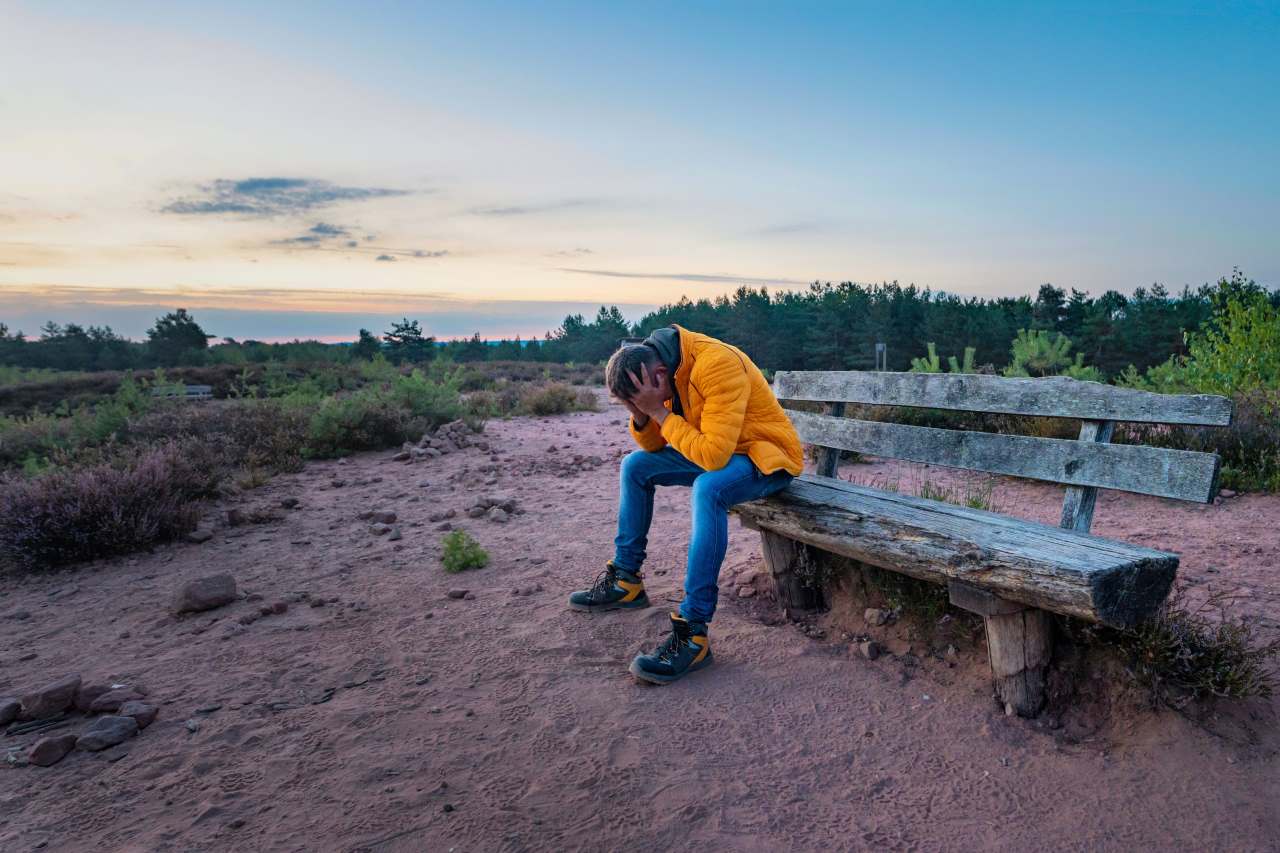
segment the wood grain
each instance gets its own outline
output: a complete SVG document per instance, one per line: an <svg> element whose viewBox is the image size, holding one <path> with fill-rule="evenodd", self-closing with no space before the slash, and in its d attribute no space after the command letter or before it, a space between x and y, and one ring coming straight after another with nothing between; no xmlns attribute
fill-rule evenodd
<svg viewBox="0 0 1280 853"><path fill-rule="evenodd" d="M1076 380L1067 377L1015 378L973 374L932 374L854 371L784 371L776 373L774 389L780 399L911 407L1085 419L1214 426L1230 426L1234 407L1228 398L1212 395L1170 395Z"/></svg>
<svg viewBox="0 0 1280 853"><path fill-rule="evenodd" d="M1096 488L1107 488L1197 502L1210 502L1214 496L1219 466L1218 455L1181 450L935 428L828 416L798 411L787 412L803 442L879 456Z"/></svg>
<svg viewBox="0 0 1280 853"><path fill-rule="evenodd" d="M832 479L803 474L783 491L769 498L737 505L735 512L763 531L938 584L956 578L1026 605L1119 627L1130 626L1154 612L1170 591L1178 563L1177 555L987 512L859 486Z"/></svg>

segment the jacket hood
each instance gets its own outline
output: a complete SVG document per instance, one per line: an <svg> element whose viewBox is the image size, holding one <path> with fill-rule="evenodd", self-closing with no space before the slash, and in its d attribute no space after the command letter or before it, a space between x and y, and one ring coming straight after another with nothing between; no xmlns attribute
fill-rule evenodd
<svg viewBox="0 0 1280 853"><path fill-rule="evenodd" d="M667 367L674 391L675 378L681 363L680 330L677 326L673 325L656 330L643 341L644 345L653 347L657 352L661 361ZM675 392L673 398L673 411L679 414L683 414L683 407L679 399L679 393Z"/></svg>

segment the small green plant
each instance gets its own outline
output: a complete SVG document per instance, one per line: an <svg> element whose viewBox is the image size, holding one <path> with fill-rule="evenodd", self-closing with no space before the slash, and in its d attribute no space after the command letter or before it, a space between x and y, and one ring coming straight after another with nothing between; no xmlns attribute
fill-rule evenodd
<svg viewBox="0 0 1280 853"><path fill-rule="evenodd" d="M928 354L926 358L912 358L910 372L921 373L942 373L941 360L937 353L935 342L929 342L927 346ZM976 371L975 361L976 349L971 346L965 346L962 362L953 355L947 358L948 367L951 373L972 373Z"/></svg>
<svg viewBox="0 0 1280 853"><path fill-rule="evenodd" d="M488 564L489 555L474 538L462 530L453 530L442 539L443 551L441 560L444 570L449 573L457 573L468 570L482 568Z"/></svg>
<svg viewBox="0 0 1280 853"><path fill-rule="evenodd" d="M1070 355L1072 340L1060 333L1052 334L1048 331L1019 329L1011 348L1012 361L1003 374L1008 377L1043 377L1061 375L1084 381L1102 382L1106 379L1098 369L1083 363L1083 353L1077 353L1073 359Z"/></svg>

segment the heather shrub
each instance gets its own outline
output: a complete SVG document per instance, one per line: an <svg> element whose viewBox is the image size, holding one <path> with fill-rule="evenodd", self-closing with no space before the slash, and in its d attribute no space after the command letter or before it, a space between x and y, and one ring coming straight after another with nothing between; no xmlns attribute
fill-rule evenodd
<svg viewBox="0 0 1280 853"><path fill-rule="evenodd" d="M483 568L489 562L489 555L478 542L463 530L455 530L443 537L442 566L446 572L457 573L471 569Z"/></svg>
<svg viewBox="0 0 1280 853"><path fill-rule="evenodd" d="M555 382L531 388L523 392L518 409L519 413L541 416L562 414L572 411L595 411L597 407L595 395L589 390L576 388L562 382Z"/></svg>
<svg viewBox="0 0 1280 853"><path fill-rule="evenodd" d="M216 492L219 475L208 459L194 458L190 449L171 443L141 453L127 464L101 463L77 469L54 470L30 479L10 475L0 481L0 558L22 571L38 571L89 559L126 553L192 530L197 520L197 501Z"/></svg>

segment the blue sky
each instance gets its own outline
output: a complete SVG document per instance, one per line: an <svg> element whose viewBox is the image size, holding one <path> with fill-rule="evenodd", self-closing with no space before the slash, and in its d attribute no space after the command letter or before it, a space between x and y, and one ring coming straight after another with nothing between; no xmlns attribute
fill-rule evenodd
<svg viewBox="0 0 1280 853"><path fill-rule="evenodd" d="M237 336L350 335L356 326L407 312L441 335L541 333L563 308L621 302L634 317L657 302L722 293L740 282L790 288L809 280L901 281L983 296L1028 293L1046 281L1092 291L1203 283L1239 267L1266 284L1280 279L1280 3L791 3L362 3L0 3L0 237L0 321L33 331L46 318L105 323L138 335L160 307L183 305L217 319L210 331Z"/></svg>

